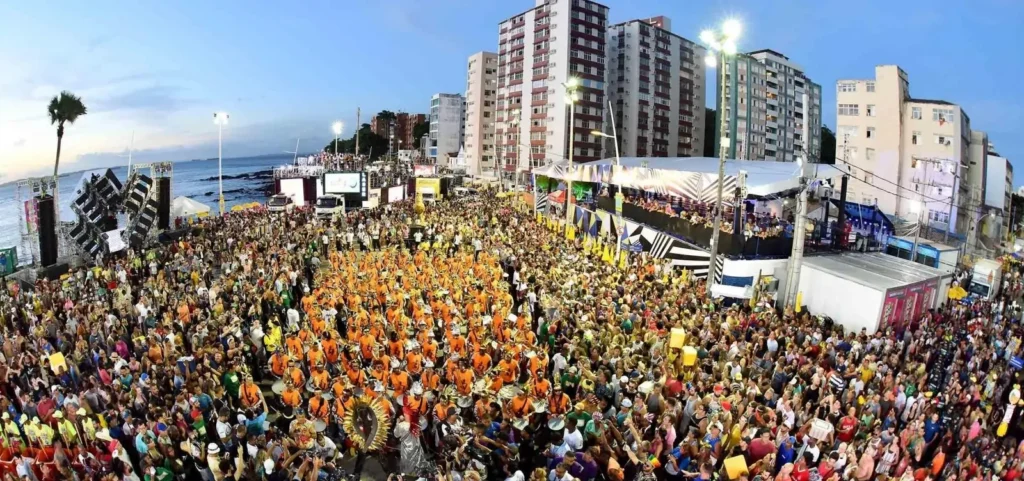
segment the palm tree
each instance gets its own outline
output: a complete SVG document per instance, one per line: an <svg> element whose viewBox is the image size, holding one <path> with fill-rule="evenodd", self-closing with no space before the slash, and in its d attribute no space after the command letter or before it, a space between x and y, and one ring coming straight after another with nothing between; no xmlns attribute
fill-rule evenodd
<svg viewBox="0 0 1024 481"><path fill-rule="evenodd" d="M68 91L63 91L57 96L53 97L48 107L49 116L52 124L57 124L57 137L58 141L55 161L54 178L58 173L60 155L65 123L73 124L78 117L87 114L87 109L80 97L76 96Z"/></svg>

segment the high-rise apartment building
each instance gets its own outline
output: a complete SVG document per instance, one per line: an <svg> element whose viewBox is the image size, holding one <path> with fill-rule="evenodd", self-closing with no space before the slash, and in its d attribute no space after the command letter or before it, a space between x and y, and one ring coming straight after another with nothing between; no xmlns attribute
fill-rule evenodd
<svg viewBox="0 0 1024 481"><path fill-rule="evenodd" d="M727 68L718 69L716 85L720 87L722 70L726 70L726 118L725 137L729 138L727 157L748 160L794 161L803 155L810 161L816 161L820 155L821 101L821 87L806 76L802 68L780 53L767 49L731 56ZM720 93L716 102L718 115L723 112Z"/></svg>
<svg viewBox="0 0 1024 481"><path fill-rule="evenodd" d="M1013 168L1010 160L1000 155L990 141L987 146L984 187L984 213L985 219L981 221L981 231L987 236L994 239L1002 239L1010 230L1011 219L1010 212L1012 203L1013 183Z"/></svg>
<svg viewBox="0 0 1024 481"><path fill-rule="evenodd" d="M425 114L413 114L402 112L397 112L393 121L387 118L383 118L376 115L371 118L370 125L371 131L376 134L389 139L393 138L394 145L392 147L396 149L409 149L415 146L416 141L413 137L413 131L416 125L427 121Z"/></svg>
<svg viewBox="0 0 1024 481"><path fill-rule="evenodd" d="M670 19L659 16L651 19L630 21L610 26L607 30L607 90L612 106L619 144L621 157L679 157L703 155L703 131L705 115L705 48L670 31ZM607 154L614 154L614 145L608 145ZM611 126L606 125L609 134Z"/></svg>
<svg viewBox="0 0 1024 481"><path fill-rule="evenodd" d="M499 26L499 46L495 137L499 168L509 174L569 157L570 132L574 137L573 159L576 163L602 159L602 145L598 138L590 134L591 130L602 130L605 101L605 42L608 7L588 0L537 0L534 8L502 21ZM572 77L578 79L580 87L577 92L579 99L575 104L574 126L570 129L568 104L563 86Z"/></svg>
<svg viewBox="0 0 1024 481"><path fill-rule="evenodd" d="M495 124L498 54L490 52L478 52L469 57L467 68L467 86L465 96L465 127L464 142L467 173L471 175L496 174L494 122Z"/></svg>
<svg viewBox="0 0 1024 481"><path fill-rule="evenodd" d="M913 222L918 219L936 229L965 233L971 222L972 204L983 200L981 174L984 169L987 139L982 132L971 132L969 116L957 105L947 101L912 98L908 74L896 65L876 66L874 79L837 81L836 166L849 171L848 199L854 202L877 205L883 212Z"/></svg>
<svg viewBox="0 0 1024 481"><path fill-rule="evenodd" d="M448 156L457 154L462 146L463 136L463 123L465 100L461 94L450 94L440 93L434 95L431 100L429 133L430 143L427 150L427 157L435 164L446 160Z"/></svg>

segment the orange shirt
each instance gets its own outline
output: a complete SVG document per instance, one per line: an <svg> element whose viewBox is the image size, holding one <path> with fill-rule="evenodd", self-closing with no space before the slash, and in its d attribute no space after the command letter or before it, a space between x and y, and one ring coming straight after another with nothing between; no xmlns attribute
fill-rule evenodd
<svg viewBox="0 0 1024 481"><path fill-rule="evenodd" d="M326 329L326 324L325 320L321 317L313 317L311 324L311 328L314 334L318 337L320 337Z"/></svg>
<svg viewBox="0 0 1024 481"><path fill-rule="evenodd" d="M425 415L428 411L427 402L420 396L407 396L405 399L405 405L409 410L413 412L417 412L421 415Z"/></svg>
<svg viewBox="0 0 1024 481"><path fill-rule="evenodd" d="M514 417L525 417L531 413L531 407L528 396L516 396L510 401L509 406L510 414Z"/></svg>
<svg viewBox="0 0 1024 481"><path fill-rule="evenodd" d="M360 349L362 354L365 359L371 358L373 354L372 349L377 340L373 336L369 334L364 334L359 339Z"/></svg>
<svg viewBox="0 0 1024 481"><path fill-rule="evenodd" d="M302 370L296 367L291 369L288 376L292 379L293 383L296 388L300 388L304 386L305 382L305 376L302 371Z"/></svg>
<svg viewBox="0 0 1024 481"><path fill-rule="evenodd" d="M532 386L533 396L541 398L547 397L551 387L550 382L544 378L540 378L535 380Z"/></svg>
<svg viewBox="0 0 1024 481"><path fill-rule="evenodd" d="M499 377L506 383L514 383L518 375L518 364L513 361L507 360L503 360L498 363L499 371Z"/></svg>
<svg viewBox="0 0 1024 481"><path fill-rule="evenodd" d="M389 344L388 353L391 357L402 358L404 357L404 342L400 339L395 341L391 341Z"/></svg>
<svg viewBox="0 0 1024 481"><path fill-rule="evenodd" d="M319 373L315 371L311 373L312 382L315 387L321 390L327 389L329 382L329 374L327 370L323 370L319 372Z"/></svg>
<svg viewBox="0 0 1024 481"><path fill-rule="evenodd" d="M309 416L314 418L323 419L327 419L328 407L326 400L319 396L315 396L309 399L308 406Z"/></svg>
<svg viewBox="0 0 1024 481"><path fill-rule="evenodd" d="M467 347L466 343L466 339L461 336L453 336L451 340L451 347L452 351L458 353L460 357L465 358L467 353L466 351Z"/></svg>
<svg viewBox="0 0 1024 481"><path fill-rule="evenodd" d="M307 362L310 367L315 366L323 361L324 357L324 352L320 349L315 347L311 347L307 353Z"/></svg>
<svg viewBox="0 0 1024 481"><path fill-rule="evenodd" d="M482 374L487 371L490 367L491 363L491 357L484 352L479 352L473 356L472 363L474 369L478 374Z"/></svg>
<svg viewBox="0 0 1024 481"><path fill-rule="evenodd" d="M436 390L439 388L440 380L440 376L435 372L430 374L424 373L421 377L421 382L425 390Z"/></svg>
<svg viewBox="0 0 1024 481"><path fill-rule="evenodd" d="M443 401L439 401L434 408L434 414L437 419L442 420L447 419L448 414L448 410L454 406L450 403L444 403Z"/></svg>
<svg viewBox="0 0 1024 481"><path fill-rule="evenodd" d="M290 336L286 338L286 346L288 351L291 356L297 359L302 359L304 356L302 341L296 336Z"/></svg>
<svg viewBox="0 0 1024 481"><path fill-rule="evenodd" d="M323 350L324 355L328 363L333 364L338 362L340 353L339 353L337 340L333 339L327 339L322 342Z"/></svg>
<svg viewBox="0 0 1024 481"><path fill-rule="evenodd" d="M569 396L563 393L559 396L553 396L549 397L548 402L549 413L553 415L559 415L567 413L568 411L570 401Z"/></svg>
<svg viewBox="0 0 1024 481"><path fill-rule="evenodd" d="M402 395L409 389L410 379L408 373L400 371L398 374L393 373L389 376L391 388L395 391L395 395Z"/></svg>
<svg viewBox="0 0 1024 481"><path fill-rule="evenodd" d="M415 352L409 352L406 358L407 366L408 371L412 374L418 374L422 372L423 360L423 355L419 353Z"/></svg>
<svg viewBox="0 0 1024 481"><path fill-rule="evenodd" d="M273 374L279 377L283 376L288 365L288 358L286 354L280 353L275 353L271 358L271 370Z"/></svg>
<svg viewBox="0 0 1024 481"><path fill-rule="evenodd" d="M301 396L298 390L292 387L288 387L282 394L282 402L286 405L295 408L299 407L301 400Z"/></svg>
<svg viewBox="0 0 1024 481"><path fill-rule="evenodd" d="M241 398L246 408L252 408L260 403L260 389L255 383L245 383L241 386L240 393Z"/></svg>
<svg viewBox="0 0 1024 481"><path fill-rule="evenodd" d="M422 351L423 355L428 359L436 363L437 359L437 355L438 345L436 341L431 340L430 342L423 344Z"/></svg>
<svg viewBox="0 0 1024 481"><path fill-rule="evenodd" d="M466 396L470 394L472 390L473 378L474 376L472 371L468 369L455 372L455 382L457 390L461 395Z"/></svg>

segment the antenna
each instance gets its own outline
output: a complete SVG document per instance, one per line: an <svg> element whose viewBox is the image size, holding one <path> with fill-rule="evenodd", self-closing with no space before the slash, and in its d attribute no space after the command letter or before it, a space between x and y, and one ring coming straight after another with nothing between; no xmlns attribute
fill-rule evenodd
<svg viewBox="0 0 1024 481"><path fill-rule="evenodd" d="M134 142L135 133L133 129L130 144L129 151L127 156L123 155L116 155L119 157L127 157L128 159L127 170L130 175L132 163L132 158Z"/></svg>

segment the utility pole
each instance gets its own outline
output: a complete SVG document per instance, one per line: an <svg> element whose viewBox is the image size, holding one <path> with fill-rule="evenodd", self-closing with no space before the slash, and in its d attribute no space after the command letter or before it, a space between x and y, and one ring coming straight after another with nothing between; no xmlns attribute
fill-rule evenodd
<svg viewBox="0 0 1024 481"><path fill-rule="evenodd" d="M357 106L357 119L356 126L355 149L355 158L358 158L359 154L359 144L360 132L361 128L360 119L361 109Z"/></svg>
<svg viewBox="0 0 1024 481"><path fill-rule="evenodd" d="M711 299L717 264L721 224L726 155L726 150L731 144L732 139L726 136L727 121L725 113L727 100L726 89L726 79L729 66L727 55L723 50L720 54L720 72L721 84L719 88L721 99L721 106L718 113L720 119L719 138L719 164L717 184L716 210L713 225L713 230L710 249L709 265L706 286L706 296Z"/></svg>
<svg viewBox="0 0 1024 481"><path fill-rule="evenodd" d="M800 191L798 195L797 215L795 216L795 220L793 234L793 245L791 253L790 271L787 277L787 288L786 305L795 305L796 300L799 290L799 279L801 271L804 248L805 232L805 223L807 212L807 180L801 171L800 186Z"/></svg>

